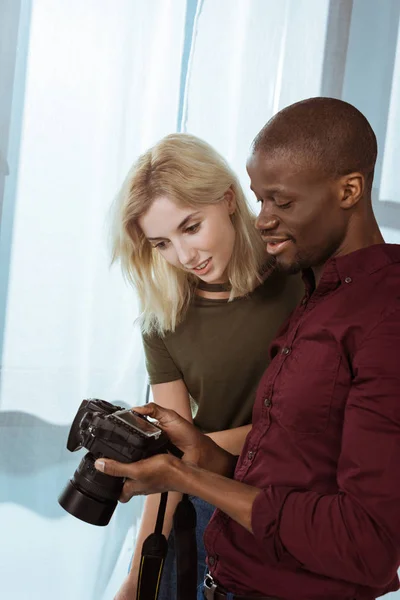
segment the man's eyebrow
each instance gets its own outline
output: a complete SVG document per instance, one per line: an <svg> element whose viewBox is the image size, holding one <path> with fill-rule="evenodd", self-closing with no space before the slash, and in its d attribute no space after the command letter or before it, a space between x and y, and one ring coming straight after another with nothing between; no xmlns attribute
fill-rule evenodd
<svg viewBox="0 0 400 600"><path fill-rule="evenodd" d="M198 215L199 215L199 211L192 213L184 218L179 224L177 227L177 230L182 230L189 221ZM168 238L160 237L147 237L147 240L150 241L164 240Z"/></svg>
<svg viewBox="0 0 400 600"><path fill-rule="evenodd" d="M274 195L285 195L285 190L280 187L268 187L263 189L263 193L267 195L273 196Z"/></svg>
<svg viewBox="0 0 400 600"><path fill-rule="evenodd" d="M266 187L260 190L263 196L264 195L268 196L279 195L286 195L284 190L282 188L276 187ZM256 193L252 186L250 186L251 191L256 194Z"/></svg>

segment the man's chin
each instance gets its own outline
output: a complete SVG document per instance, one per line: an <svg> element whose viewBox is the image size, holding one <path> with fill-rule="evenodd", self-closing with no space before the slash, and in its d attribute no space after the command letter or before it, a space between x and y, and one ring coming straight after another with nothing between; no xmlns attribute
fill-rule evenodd
<svg viewBox="0 0 400 600"><path fill-rule="evenodd" d="M296 274L302 271L304 267L303 266L300 262L287 263L275 258L274 264L276 269L283 273L291 275Z"/></svg>

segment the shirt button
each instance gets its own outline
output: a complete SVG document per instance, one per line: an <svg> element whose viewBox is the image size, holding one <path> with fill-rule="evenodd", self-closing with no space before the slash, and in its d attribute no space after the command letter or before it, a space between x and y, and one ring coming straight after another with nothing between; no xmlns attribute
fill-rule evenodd
<svg viewBox="0 0 400 600"><path fill-rule="evenodd" d="M215 563L215 558L213 556L209 556L211 557L208 557L208 562L209 566L213 567Z"/></svg>
<svg viewBox="0 0 400 600"><path fill-rule="evenodd" d="M348 284L352 282L352 278L350 277L346 277L344 281L345 281L346 284Z"/></svg>
<svg viewBox="0 0 400 600"><path fill-rule="evenodd" d="M270 398L266 398L265 397L264 402L265 407L269 408L270 407L272 403Z"/></svg>
<svg viewBox="0 0 400 600"><path fill-rule="evenodd" d="M301 304L304 305L305 305L307 301L307 297L305 297L301 300Z"/></svg>
<svg viewBox="0 0 400 600"><path fill-rule="evenodd" d="M291 351L289 347L284 347L283 349L282 347L281 353L285 355L288 355L290 352Z"/></svg>
<svg viewBox="0 0 400 600"><path fill-rule="evenodd" d="M248 455L248 459L251 460L254 458L255 454L255 452L253 451L249 451L247 457Z"/></svg>

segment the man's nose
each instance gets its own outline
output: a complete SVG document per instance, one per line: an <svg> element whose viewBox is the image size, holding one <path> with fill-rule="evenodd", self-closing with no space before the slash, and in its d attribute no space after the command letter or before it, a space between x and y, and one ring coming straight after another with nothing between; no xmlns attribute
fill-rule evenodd
<svg viewBox="0 0 400 600"><path fill-rule="evenodd" d="M277 228L279 221L276 216L272 214L263 207L262 208L257 218L256 217L255 225L258 230L272 230Z"/></svg>

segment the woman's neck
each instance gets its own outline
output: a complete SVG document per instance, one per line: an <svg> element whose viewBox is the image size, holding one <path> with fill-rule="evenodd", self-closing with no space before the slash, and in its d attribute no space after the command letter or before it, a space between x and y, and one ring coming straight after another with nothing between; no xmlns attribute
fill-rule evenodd
<svg viewBox="0 0 400 600"><path fill-rule="evenodd" d="M204 298L215 299L229 299L230 295L231 286L229 282L223 283L214 283L216 284L209 283L199 280L196 289L196 295Z"/></svg>

